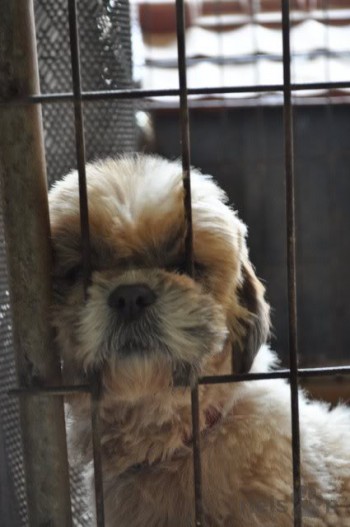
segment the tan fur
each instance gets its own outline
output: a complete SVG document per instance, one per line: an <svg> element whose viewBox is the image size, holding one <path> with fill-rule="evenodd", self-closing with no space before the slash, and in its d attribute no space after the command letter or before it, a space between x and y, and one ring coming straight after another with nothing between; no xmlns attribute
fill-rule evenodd
<svg viewBox="0 0 350 527"><path fill-rule="evenodd" d="M52 317L67 379L79 383L94 371L101 376L100 415L107 527L189 527L194 525L192 438L190 388L173 382L176 377L193 383L198 375L224 374L236 371L266 371L275 364L275 357L265 345L269 323L269 309L264 299L264 288L256 277L248 256L245 226L225 203L225 196L209 177L192 170L193 237L195 260L200 264L193 279L180 272L185 233L181 166L155 157L139 156L96 163L87 167L92 263L93 272L86 302L79 268L81 253L77 173L70 174L50 192L50 206L55 262L54 276L56 296ZM292 486L290 389L284 380L229 384L201 385L199 391L204 519L206 527L292 526ZM350 413L344 406L330 411L325 405L310 402L300 393L300 418L304 526L350 526ZM153 315L140 332L130 353L121 353L123 334L107 301L110 294L117 286L143 283L156 294L157 302L146 310ZM89 467L92 459L89 397L83 395L70 398L70 433L73 452Z"/></svg>

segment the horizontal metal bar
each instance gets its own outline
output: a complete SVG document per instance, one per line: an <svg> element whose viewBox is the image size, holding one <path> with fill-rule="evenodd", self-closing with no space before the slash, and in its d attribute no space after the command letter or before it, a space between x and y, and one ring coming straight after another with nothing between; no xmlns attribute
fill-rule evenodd
<svg viewBox="0 0 350 527"><path fill-rule="evenodd" d="M11 389L8 393L9 396L38 395L50 395L61 396L79 393L90 393L92 388L88 385L69 385L63 386L41 387L37 387L33 388L29 387L22 387Z"/></svg>
<svg viewBox="0 0 350 527"><path fill-rule="evenodd" d="M81 96L81 100L86 101L91 101L115 99L139 99L153 97L180 96L180 89L126 89L124 90L115 90L93 91L82 92ZM193 88L188 88L188 95L213 95L243 93L258 93L283 91L283 84L267 84L263 85L230 86L226 87L219 86L206 88L205 87ZM74 102L75 98L72 92L44 94L23 97L17 97L1 99L0 104L42 104L66 102ZM350 89L350 81L344 81L342 82L328 82L291 84L291 91L327 90L334 89L332 90Z"/></svg>
<svg viewBox="0 0 350 527"><path fill-rule="evenodd" d="M235 382L275 379L288 379L290 375L290 369L283 369L270 372L239 374L234 374L199 377L199 384L219 384ZM30 388L24 387L20 387L12 389L7 394L11 396L36 395L56 395L60 396L78 393L90 393L91 389L90 385L81 384L83 385L68 385ZM298 376L301 378L350 375L350 366L338 366L334 367L314 368L302 368L298 369Z"/></svg>
<svg viewBox="0 0 350 527"><path fill-rule="evenodd" d="M239 374L233 374L213 376L207 376L199 378L199 384L219 384L236 382L260 380L277 379L289 379L290 375L290 369L284 369L282 370L276 370L271 372ZM333 376L350 375L350 366L339 366L341 367L309 368L301 368L297 370L298 377L303 378Z"/></svg>
<svg viewBox="0 0 350 527"><path fill-rule="evenodd" d="M325 376L344 375L350 375L350 366L337 366L339 367L309 368L300 368L297 370L298 376L302 378L309 377Z"/></svg>

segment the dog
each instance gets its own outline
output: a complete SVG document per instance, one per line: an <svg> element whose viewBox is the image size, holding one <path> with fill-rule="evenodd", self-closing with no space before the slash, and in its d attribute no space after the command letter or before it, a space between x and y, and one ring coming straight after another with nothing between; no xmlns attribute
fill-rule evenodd
<svg viewBox="0 0 350 527"><path fill-rule="evenodd" d="M270 328L269 306L265 299L265 290L250 261L246 242L247 228L227 203L227 197L210 176L191 170L194 264L193 277L186 274L184 194L181 165L158 157L136 155L96 162L86 166L91 250L91 276L86 298L84 293L81 248L78 177L76 172L70 173L55 185L49 196L54 263L53 271L54 289L52 320L66 378L73 383L85 382L92 375L99 375L101 386L99 405L106 523L108 527L191 527L195 525L192 445L191 390L199 376L269 371L277 365L277 358L267 345ZM205 385L199 387L199 417L202 475L203 516L205 527L288 527L293 525L293 501L290 388L284 379ZM344 405L331 409L324 403L309 401L306 394L299 392L303 526L350 526L350 412ZM69 431L72 454L88 467L92 462L90 399L86 393L68 397L70 420Z"/></svg>

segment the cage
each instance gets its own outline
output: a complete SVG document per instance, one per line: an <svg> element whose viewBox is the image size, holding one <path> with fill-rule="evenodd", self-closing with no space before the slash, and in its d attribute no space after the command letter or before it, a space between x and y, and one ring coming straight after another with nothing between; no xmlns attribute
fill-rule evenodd
<svg viewBox="0 0 350 527"><path fill-rule="evenodd" d="M30 525L91 525L92 519L79 471L68 469L62 396L74 389L61 383L58 361L46 364L42 354L51 341L47 328L36 328L36 316L47 308L49 282L29 281L29 289L19 279L24 261L29 273L49 275L48 248L43 241L48 223L45 205L34 216L32 203L42 199L46 177L40 138L42 125L49 185L77 165L82 189L81 205L83 237L88 238L85 161L140 148L136 117L152 122L152 140L141 145L142 149L172 157L182 155L187 217L190 225L190 162L212 172L233 198L253 234L251 241L252 258L267 284L271 302L274 307L275 347L281 352L286 368L272 373L200 378L199 384L281 377L290 379L293 439L294 526L302 526L297 386L314 378L338 378L328 389L337 396L348 397L347 334L349 280L345 266L349 251L347 231L349 212L345 198L348 189L349 113L349 6L335 1L305 2L221 1L161 3L141 2L133 6L131 23L128 2L110 0L48 1L38 0L23 7L20 1L4 2L0 56L4 80L1 97L3 120L1 161L3 210L1 266L0 440L1 478L0 508L5 526ZM98 422L98 387L93 383L79 389L91 392L94 447L97 525L104 525ZM192 392L196 525L203 525L201 497L200 443L198 428L198 385ZM63 469L60 481L49 481L45 465L53 451ZM50 387L40 385L34 367L41 362ZM35 135L31 148L17 136L19 121L27 138ZM43 441L36 443L41 432L36 415L42 415L42 432L55 425ZM17 375L13 348L20 350L30 341L29 352L17 354ZM187 241L188 264L191 268L191 229ZM35 486L40 483L48 486L44 498ZM134 45L134 62L132 57L131 32L141 46ZM23 307L23 291L32 299ZM22 334L29 326L35 328L30 336ZM39 66L40 92L38 88L36 52ZM36 25L37 48L34 39L33 21ZM16 60L13 49L22 51ZM24 28L19 36L15 26ZM88 241L84 253L88 260Z"/></svg>

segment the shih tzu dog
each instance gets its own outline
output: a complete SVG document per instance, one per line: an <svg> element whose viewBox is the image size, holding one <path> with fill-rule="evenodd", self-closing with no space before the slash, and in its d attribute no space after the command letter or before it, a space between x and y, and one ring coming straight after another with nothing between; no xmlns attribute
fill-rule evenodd
<svg viewBox="0 0 350 527"><path fill-rule="evenodd" d="M85 299L82 274L78 179L76 172L71 172L50 191L50 209L54 256L54 301L52 318L67 380L79 383L95 372L101 377L100 412L106 522L107 527L194 527L194 499L190 387L199 376L269 370L277 361L266 345L269 331L269 308L264 298L264 288L256 276L248 255L245 226L226 202L226 197L210 177L195 170L191 172L194 257L194 278L184 272L184 243L186 228L184 217L182 171L179 163L149 156L134 156L97 162L87 166L87 180L91 245L91 279ZM287 382L279 379L199 386L203 510L205 527L289 527L293 525L293 513L290 390ZM350 526L350 412L342 405L331 410L324 404L310 401L300 392L300 417L303 526ZM92 458L89 395L70 396L70 432L73 451L88 467Z"/></svg>

